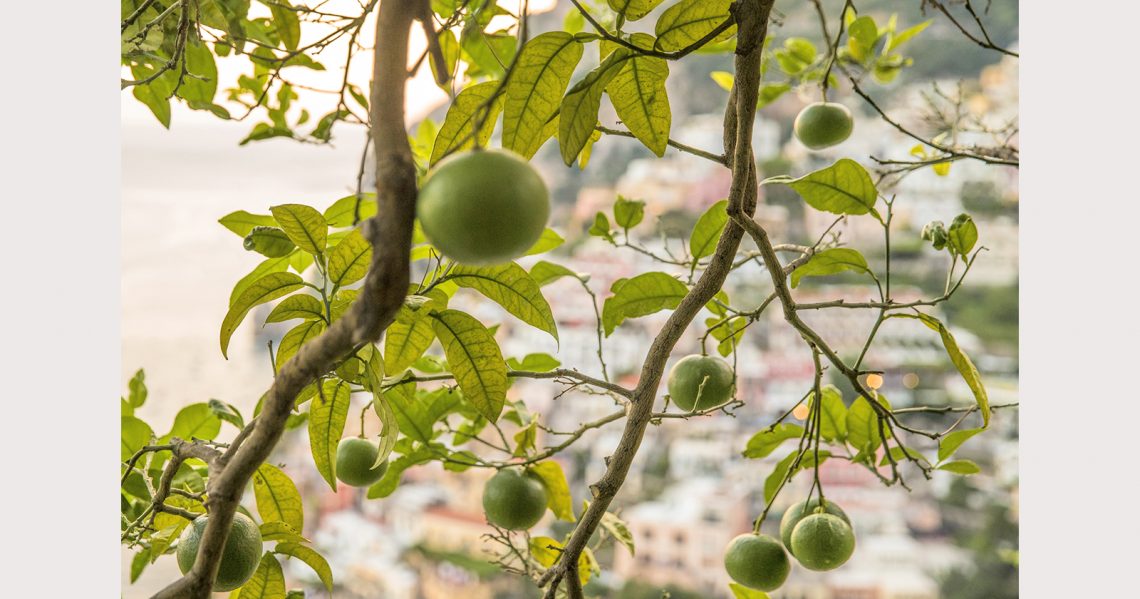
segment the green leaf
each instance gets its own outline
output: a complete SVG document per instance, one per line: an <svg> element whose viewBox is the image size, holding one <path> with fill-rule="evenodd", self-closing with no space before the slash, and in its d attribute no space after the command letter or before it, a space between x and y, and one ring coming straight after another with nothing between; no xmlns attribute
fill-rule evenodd
<svg viewBox="0 0 1140 599"><path fill-rule="evenodd" d="M430 318L425 314L419 311L414 312L406 307L400 307L400 313L385 333L384 363L386 372L396 374L411 366L431 345L435 337Z"/></svg>
<svg viewBox="0 0 1140 599"><path fill-rule="evenodd" d="M263 261L249 273L240 279L235 285L231 293L228 304L229 306L233 306L237 299L245 289L266 275L277 272L285 272L290 266L292 256L308 256L300 251L294 254L276 258L269 258Z"/></svg>
<svg viewBox="0 0 1140 599"><path fill-rule="evenodd" d="M787 476L792 463L795 459L797 455L798 451L793 451L780 461L765 480L764 487L764 500L765 504L770 504L786 475Z"/></svg>
<svg viewBox="0 0 1140 599"><path fill-rule="evenodd" d="M710 33L731 17L729 10L733 0L682 0L666 10L657 21L654 31L657 37L656 48L670 53L691 46ZM710 41L714 43L727 39L735 34L737 26L733 25Z"/></svg>
<svg viewBox="0 0 1140 599"><path fill-rule="evenodd" d="M928 20L896 34L890 34L884 48L884 53L889 53L901 46L928 27L934 21Z"/></svg>
<svg viewBox="0 0 1140 599"><path fill-rule="evenodd" d="M820 435L825 440L838 443L844 442L847 437L847 409L842 399L842 395L839 389L831 385L826 385L821 388L822 403L821 408ZM814 400L814 393L809 403Z"/></svg>
<svg viewBox="0 0 1140 599"><path fill-rule="evenodd" d="M943 323L937 319L924 313L912 314L896 314L891 317L918 319L929 328L938 332L949 357L973 393L978 407L983 417L983 428L987 428L990 421L991 411L987 393L978 371L968 356L961 350L953 336Z"/></svg>
<svg viewBox="0 0 1140 599"><path fill-rule="evenodd" d="M256 226L246 236L243 241L243 247L248 251L253 251L271 258L287 256L295 249L296 245L282 229L276 227Z"/></svg>
<svg viewBox="0 0 1140 599"><path fill-rule="evenodd" d="M749 588L734 582L731 582L729 587L734 599L769 599L769 595L765 592Z"/></svg>
<svg viewBox="0 0 1140 599"><path fill-rule="evenodd" d="M294 319L321 320L325 319L325 308L319 299L311 295L300 293L284 298L270 313L264 322L269 323L277 323Z"/></svg>
<svg viewBox="0 0 1140 599"><path fill-rule="evenodd" d="M372 252L371 244L364 238L358 229L354 229L335 246L330 252L328 260L328 279L335 287L342 287L357 282L367 274L371 260Z"/></svg>
<svg viewBox="0 0 1140 599"><path fill-rule="evenodd" d="M778 83L767 83L762 85L759 91L757 109L763 108L776 100L784 94L792 89L791 84L784 82Z"/></svg>
<svg viewBox="0 0 1140 599"><path fill-rule="evenodd" d="M879 36L878 28L871 16L862 16L854 20L848 27L848 49L857 61L862 62L869 57Z"/></svg>
<svg viewBox="0 0 1140 599"><path fill-rule="evenodd" d="M882 442L882 437L880 433L878 416L868 401L860 395L852 403L848 409L846 417L847 437L847 442L859 452L866 453L874 452Z"/></svg>
<svg viewBox="0 0 1140 599"><path fill-rule="evenodd" d="M963 443L985 429L978 429L971 429L954 431L946 435L939 440L938 459L940 462L945 460L952 456Z"/></svg>
<svg viewBox="0 0 1140 599"><path fill-rule="evenodd" d="M315 549L296 543L278 543L273 550L277 553L288 555L299 559L308 565L316 573L327 590L332 593L334 584L332 571L327 561Z"/></svg>
<svg viewBox="0 0 1140 599"><path fill-rule="evenodd" d="M470 266L461 264L454 267L446 278L462 287L473 289L501 306L508 312L524 322L550 334L554 339L558 340L557 326L548 303L542 294L538 284L525 269L512 261L498 265L488 266Z"/></svg>
<svg viewBox="0 0 1140 599"><path fill-rule="evenodd" d="M303 531L304 516L301 497L294 483L281 469L264 462L255 472L253 477L254 491L258 512L264 522L279 521L286 523L295 531Z"/></svg>
<svg viewBox="0 0 1140 599"><path fill-rule="evenodd" d="M221 420L228 422L240 430L245 427L245 422L239 410L230 404L216 399L211 399L207 402L213 414Z"/></svg>
<svg viewBox="0 0 1140 599"><path fill-rule="evenodd" d="M690 236L690 251L695 261L713 254L728 220L727 210L728 200L721 200L712 205L698 220Z"/></svg>
<svg viewBox="0 0 1140 599"><path fill-rule="evenodd" d="M169 129L171 120L170 95L174 87L168 83L172 75L176 77L173 71L168 71L157 79L147 84L133 86L132 95L138 100L149 108L154 115L165 128ZM135 81L142 80L152 75L157 69L141 65L135 65L130 68Z"/></svg>
<svg viewBox="0 0 1140 599"><path fill-rule="evenodd" d="M947 234L947 244L953 253L962 256L966 256L972 250L976 243L978 238L978 233L976 225L970 215L963 213L956 217L949 228Z"/></svg>
<svg viewBox="0 0 1140 599"><path fill-rule="evenodd" d="M944 463L938 466L937 469L942 470L961 475L970 475L980 473L981 469L977 464L969 460L957 460Z"/></svg>
<svg viewBox="0 0 1140 599"><path fill-rule="evenodd" d="M562 363L550 355L543 353L532 353L525 356L521 362L513 358L508 359L508 364L512 369L516 370L536 372L547 372L558 368Z"/></svg>
<svg viewBox="0 0 1140 599"><path fill-rule="evenodd" d="M249 285L231 305L222 323L220 334L220 345L223 356L228 359L227 350L232 334L244 319L250 309L258 305L277 299L301 288L304 284L303 280L296 274L285 272L276 272L264 276Z"/></svg>
<svg viewBox="0 0 1140 599"><path fill-rule="evenodd" d="M789 439L801 438L805 430L799 425L791 423L780 423L773 428L759 431L750 438L742 454L745 458L756 459L763 458L769 455L782 444Z"/></svg>
<svg viewBox="0 0 1140 599"><path fill-rule="evenodd" d="M275 363L279 373L285 364L297 354L302 346L320 335L327 329L323 319L304 322L290 330L284 335L278 346Z"/></svg>
<svg viewBox="0 0 1140 599"><path fill-rule="evenodd" d="M347 384L334 380L327 380L322 383L322 392L311 400L308 425L311 451L316 466L321 475L334 491L336 490L335 467L337 447L342 437L350 405L350 390Z"/></svg>
<svg viewBox="0 0 1140 599"><path fill-rule="evenodd" d="M239 236L244 238L247 235L256 227L260 226L273 227L278 226L276 221L271 215L258 215L250 213L244 210L239 210L222 217L218 222L226 228Z"/></svg>
<svg viewBox="0 0 1140 599"><path fill-rule="evenodd" d="M514 67L514 73L506 85L503 112L502 146L516 152L529 160L554 131L545 125L556 114L571 77L583 53L583 44L570 33L554 31L541 34L528 41L520 54Z"/></svg>
<svg viewBox="0 0 1140 599"><path fill-rule="evenodd" d="M614 283L611 289L613 295L604 301L602 315L603 326L607 337L626 319L649 315L664 309L675 309L688 292L688 288L685 284L673 277L661 272L649 272L627 279L620 280Z"/></svg>
<svg viewBox="0 0 1140 599"><path fill-rule="evenodd" d="M141 549L132 559L130 573L130 583L135 583L144 570L151 562L152 552L149 547Z"/></svg>
<svg viewBox="0 0 1140 599"><path fill-rule="evenodd" d="M625 546L631 556L635 556L635 543L633 535L629 529L627 524L617 516L610 512L605 512L602 517L600 524L615 540Z"/></svg>
<svg viewBox="0 0 1140 599"><path fill-rule="evenodd" d="M594 222L587 232L592 236L599 237L607 240L611 243L615 243L612 235L610 231L610 225L608 217L604 213L599 211L596 215Z"/></svg>
<svg viewBox="0 0 1140 599"><path fill-rule="evenodd" d="M559 247L565 242L564 238L551 228L546 228L543 232L538 240L524 255L528 256L543 253Z"/></svg>
<svg viewBox="0 0 1140 599"><path fill-rule="evenodd" d="M147 398L148 392L145 382L145 373L143 369L138 369L128 383L128 403L133 408L138 408L143 406Z"/></svg>
<svg viewBox="0 0 1140 599"><path fill-rule="evenodd" d="M253 575L240 589L240 599L284 599L286 594L284 575L280 564L272 553L266 552L262 557L258 566Z"/></svg>
<svg viewBox="0 0 1140 599"><path fill-rule="evenodd" d="M643 221L645 202L640 200L631 200L619 195L615 202L613 210L616 224L624 229L631 229Z"/></svg>
<svg viewBox="0 0 1140 599"><path fill-rule="evenodd" d="M801 279L806 277L831 275L846 271L851 271L871 273L865 258L857 250L849 248L830 248L816 253L806 262L794 270L791 275L791 284L793 288L797 287Z"/></svg>
<svg viewBox="0 0 1140 599"><path fill-rule="evenodd" d="M220 431L221 421L213 412L208 403L202 402L188 405L180 410L177 414L171 429L166 437L171 438L175 437L185 440L197 439L210 440L214 439Z"/></svg>
<svg viewBox="0 0 1140 599"><path fill-rule="evenodd" d="M330 227L339 228L353 226L357 210L357 195L353 194L339 199L332 204L322 215ZM359 217L361 221L370 218L376 214L377 210L376 194L372 192L365 192L360 195Z"/></svg>
<svg viewBox="0 0 1140 599"><path fill-rule="evenodd" d="M572 497L564 473L560 464L552 460L546 460L530 466L530 470L540 478L547 492L548 506L558 519L571 522L575 521L572 504Z"/></svg>
<svg viewBox="0 0 1140 599"><path fill-rule="evenodd" d="M262 0L262 3L268 6L271 12L273 19L274 30L287 50L294 51L298 49L301 34L300 23L297 12L291 9L288 0Z"/></svg>
<svg viewBox="0 0 1140 599"><path fill-rule="evenodd" d="M610 7L618 14L623 16L627 21L634 21L642 18L664 1L662 0L607 0Z"/></svg>
<svg viewBox="0 0 1140 599"><path fill-rule="evenodd" d="M383 478L368 489L367 499L373 499L387 497L397 488L403 473L407 468L430 461L433 455L428 448L422 448L411 454L402 456L391 463Z"/></svg>
<svg viewBox="0 0 1140 599"><path fill-rule="evenodd" d="M858 215L870 213L878 218L878 214L874 207L878 194L877 190L865 168L851 159L843 158L830 166L796 179L790 179L786 177L774 177L767 179L761 183L784 183L799 193L807 203L815 209L836 214Z"/></svg>
<svg viewBox="0 0 1140 599"><path fill-rule="evenodd" d="M634 54L605 87L619 118L632 134L658 157L663 156L668 142L671 125L671 110L665 84L669 74L669 69L666 59ZM638 46L652 46L653 40L651 35L636 33L630 39Z"/></svg>
<svg viewBox="0 0 1140 599"><path fill-rule="evenodd" d="M322 214L312 207L299 204L286 204L271 207L272 214L291 241L302 249L314 255L319 255L323 253L327 244L328 226Z"/></svg>
<svg viewBox="0 0 1140 599"><path fill-rule="evenodd" d="M607 56L598 67L591 71L567 91L561 102L558 135L562 159L567 166L571 165L586 146L588 141L595 132L602 94L610 82L618 75L625 63L633 55L627 48L618 48Z"/></svg>
<svg viewBox="0 0 1140 599"><path fill-rule="evenodd" d="M509 385L506 367L500 349L491 332L472 316L456 310L444 310L431 314L434 320L432 327L443 346L448 363L465 398L471 402L479 413L492 422L496 421L501 413Z"/></svg>
<svg viewBox="0 0 1140 599"><path fill-rule="evenodd" d="M309 540L300 535L298 531L283 521L271 521L264 522L259 526L263 541L271 542L309 543Z"/></svg>
<svg viewBox="0 0 1140 599"><path fill-rule="evenodd" d="M152 429L142 420L133 416L121 416L121 461L125 462L140 449L149 443L154 436Z"/></svg>
<svg viewBox="0 0 1140 599"><path fill-rule="evenodd" d="M546 261L539 261L531 268L530 275L541 287L567 276L577 278L577 274L569 269L561 265Z"/></svg>
<svg viewBox="0 0 1140 599"><path fill-rule="evenodd" d="M448 110L437 136L429 162L431 166L444 157L452 153L474 147L477 137L480 147L485 146L489 140L494 129L497 117L505 99L502 95L488 103L493 94L498 90L499 81L488 81L467 87L457 95ZM482 127L477 134L473 134L476 125L485 116ZM482 108L487 105L487 109Z"/></svg>

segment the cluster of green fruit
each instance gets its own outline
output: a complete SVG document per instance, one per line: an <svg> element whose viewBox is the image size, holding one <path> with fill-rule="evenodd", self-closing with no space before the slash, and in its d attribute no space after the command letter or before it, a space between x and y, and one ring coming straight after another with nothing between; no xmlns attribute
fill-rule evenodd
<svg viewBox="0 0 1140 599"><path fill-rule="evenodd" d="M786 580L790 571L789 553L805 568L816 571L832 570L844 564L852 556L855 545L855 537L848 517L836 503L816 499L797 503L786 511L780 523L780 541L768 535L751 533L740 535L731 541L725 553L725 569L734 581L750 588L767 592L779 588Z"/></svg>

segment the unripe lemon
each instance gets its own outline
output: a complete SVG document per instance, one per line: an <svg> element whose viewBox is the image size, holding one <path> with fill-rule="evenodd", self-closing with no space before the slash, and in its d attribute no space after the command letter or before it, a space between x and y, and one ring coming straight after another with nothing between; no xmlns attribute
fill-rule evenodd
<svg viewBox="0 0 1140 599"><path fill-rule="evenodd" d="M262 537L257 524L247 516L239 512L234 514L230 531L224 546L213 588L216 592L230 591L241 586L252 577L259 563L262 553ZM208 515L201 515L186 527L180 536L176 553L177 564L183 574L189 572L196 559L200 541L206 527Z"/></svg>
<svg viewBox="0 0 1140 599"><path fill-rule="evenodd" d="M737 536L728 546L724 558L726 571L733 580L747 587L765 592L774 590L781 586L788 576L790 569L790 562L784 549L776 539L770 536L749 533Z"/></svg>
<svg viewBox="0 0 1140 599"><path fill-rule="evenodd" d="M794 528L791 537L792 552L801 565L811 570L822 571L831 570L840 566L850 558L854 551L855 539L851 526L838 516L825 513L816 513L803 518Z"/></svg>
<svg viewBox="0 0 1140 599"><path fill-rule="evenodd" d="M544 486L535 475L512 468L508 468L499 471L486 483L482 498L485 514L489 523L508 530L520 530L529 529L541 519L547 509L547 494Z"/></svg>
<svg viewBox="0 0 1140 599"><path fill-rule="evenodd" d="M819 102L807 105L797 116L793 125L793 130L797 139L810 149L817 150L836 145L847 139L853 130L853 118L848 108L842 104L826 102Z"/></svg>
<svg viewBox="0 0 1140 599"><path fill-rule="evenodd" d="M674 404L686 411L692 411L708 409L725 403L730 399L733 385L733 371L726 361L711 356L689 355L678 361L671 369L667 383L668 392Z"/></svg>
<svg viewBox="0 0 1140 599"><path fill-rule="evenodd" d="M791 544L792 531L801 520L811 514L815 513L820 504L819 498L815 497L809 501L802 501L791 506L784 514L780 522L779 530L781 539L785 547L794 555ZM850 519L842 509L835 502L825 500L824 508L825 512L839 517L850 525Z"/></svg>
<svg viewBox="0 0 1140 599"><path fill-rule="evenodd" d="M347 438L340 441L337 451L335 472L337 478L346 484L356 487L362 487L369 486L379 481L384 475L389 465L387 459L372 469L379 452L378 446L364 438Z"/></svg>
<svg viewBox="0 0 1140 599"><path fill-rule="evenodd" d="M417 211L425 236L444 255L460 263L478 265L497 264L511 261L523 255L542 236L550 211L550 201L546 186L534 168L517 154L501 150L475 150L452 155L436 164L428 174L419 193Z"/></svg>

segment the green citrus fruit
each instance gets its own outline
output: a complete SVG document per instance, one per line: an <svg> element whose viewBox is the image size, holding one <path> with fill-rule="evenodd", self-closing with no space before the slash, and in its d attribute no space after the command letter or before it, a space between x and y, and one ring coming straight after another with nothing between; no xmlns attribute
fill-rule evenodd
<svg viewBox="0 0 1140 599"><path fill-rule="evenodd" d="M544 183L534 168L517 154L500 150L476 150L453 155L437 163L428 174L419 193L417 212L425 235L432 244L446 256L460 263L480 265L508 262L523 255L539 239L545 228L550 210L549 194Z"/></svg>
<svg viewBox="0 0 1140 599"><path fill-rule="evenodd" d="M222 554L213 588L217 592L230 591L243 585L254 573L259 563L262 553L262 537L257 524L247 516L239 512L234 514L233 521ZM206 527L208 515L201 515L184 529L179 539L176 555L178 566L184 575L192 568L197 555L200 539Z"/></svg>
<svg viewBox="0 0 1140 599"><path fill-rule="evenodd" d="M522 530L530 528L541 519L547 509L547 494L544 486L537 476L511 468L498 471L486 484L482 498L485 514L489 523L510 530Z"/></svg>
<svg viewBox="0 0 1140 599"><path fill-rule="evenodd" d="M346 484L356 487L363 487L371 485L379 481L384 475L388 468L388 460L384 461L374 468L371 468L378 456L379 450L378 446L363 438L347 438L340 441L337 451L335 472L338 479Z"/></svg>
<svg viewBox="0 0 1140 599"><path fill-rule="evenodd" d="M753 589L764 591L773 591L782 585L788 576L790 569L790 562L784 549L776 539L770 536L749 533L737 536L730 542L724 557L726 570L732 579L738 583Z"/></svg>
<svg viewBox="0 0 1140 599"><path fill-rule="evenodd" d="M855 538L851 526L840 517L826 513L815 513L804 518L794 527L791 537L792 554L803 566L811 570L824 571L839 567L851 557L855 546Z"/></svg>
<svg viewBox="0 0 1140 599"><path fill-rule="evenodd" d="M733 385L733 371L725 360L710 356L690 355L678 361L671 370L667 382L668 392L674 404L687 411L703 410L726 403L730 399Z"/></svg>
<svg viewBox="0 0 1140 599"><path fill-rule="evenodd" d="M794 133L797 139L810 149L817 150L836 145L847 139L853 130L853 117L847 107L841 104L825 102L818 102L809 105L802 110L795 119L793 126Z"/></svg>
<svg viewBox="0 0 1140 599"><path fill-rule="evenodd" d="M820 504L819 498L815 497L809 501L802 501L790 507L784 514L781 520L779 529L781 540L786 548L795 555L791 548L791 540L792 532L797 524L808 515L815 513ZM825 500L824 508L825 512L837 516L850 525L850 519L842 509L835 502Z"/></svg>

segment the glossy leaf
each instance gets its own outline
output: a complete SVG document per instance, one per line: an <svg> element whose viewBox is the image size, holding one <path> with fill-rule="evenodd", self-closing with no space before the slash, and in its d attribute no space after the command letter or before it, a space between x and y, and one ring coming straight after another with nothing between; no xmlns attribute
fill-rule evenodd
<svg viewBox="0 0 1140 599"><path fill-rule="evenodd" d="M498 81L488 81L470 86L459 93L449 107L436 139L429 163L433 165L444 157L452 153L474 147L477 138L480 146L485 146L489 140L494 129L497 116L502 108L504 99L502 95L490 102L489 101L500 85ZM477 135L473 133L476 125L484 117L483 125Z"/></svg>
<svg viewBox="0 0 1140 599"><path fill-rule="evenodd" d="M796 268L791 274L791 286L794 288L798 286L802 278L807 277L830 275L848 271L871 273L865 258L857 250L849 248L829 248L816 253L805 263Z"/></svg>
<svg viewBox="0 0 1140 599"><path fill-rule="evenodd" d="M836 214L857 215L872 213L878 218L878 214L874 207L878 193L876 188L865 168L851 159L843 158L830 166L795 179L782 176L766 179L761 183L784 183L796 191L811 206L816 209Z"/></svg>
<svg viewBox="0 0 1140 599"><path fill-rule="evenodd" d="M502 145L530 160L553 131L545 125L559 110L560 102L583 52L582 43L571 34L559 30L538 35L526 43L515 64L515 71L506 86L503 113Z"/></svg>
<svg viewBox="0 0 1140 599"><path fill-rule="evenodd" d="M444 348L448 363L465 398L473 404L477 411L490 421L495 422L501 413L509 385L506 368L499 346L488 329L472 316L456 310L443 310L432 315L433 319L432 327Z"/></svg>
<svg viewBox="0 0 1140 599"><path fill-rule="evenodd" d="M688 292L688 288L685 284L673 277L661 272L651 272L615 282L611 289L613 295L604 301L602 313L602 322L607 337L626 319L649 315L664 309L675 309Z"/></svg>
<svg viewBox="0 0 1140 599"><path fill-rule="evenodd" d="M342 437L350 405L350 390L347 384L333 380L325 380L321 386L322 392L312 399L309 414L308 428L311 451L316 466L321 475L334 491L336 490L335 467L337 447Z"/></svg>
<svg viewBox="0 0 1140 599"><path fill-rule="evenodd" d="M255 471L253 478L254 492L258 512L264 522L279 521L286 523L295 531L303 531L304 516L301 496L292 480L281 470L272 464L264 463Z"/></svg>
<svg viewBox="0 0 1140 599"><path fill-rule="evenodd" d="M195 403L186 406L179 411L175 417L173 425L167 437L175 437L185 440L197 439L210 440L214 439L220 431L221 421L213 412L208 403Z"/></svg>
<svg viewBox="0 0 1140 599"><path fill-rule="evenodd" d="M322 254L327 246L328 225L322 214L312 207L299 204L286 204L271 207L271 211L274 217L291 241L302 249L314 255Z"/></svg>
<svg viewBox="0 0 1140 599"><path fill-rule="evenodd" d="M548 303L542 294L539 285L521 266L512 262L490 266L470 266L461 264L454 267L448 275L446 280L453 281L461 287L473 289L503 307L506 311L524 322L550 334L556 341L558 337L557 326Z"/></svg>
<svg viewBox="0 0 1140 599"><path fill-rule="evenodd" d="M228 359L227 352L231 336L238 326L253 307L273 300L289 294L303 286L303 280L296 274L285 272L278 272L269 274L250 284L238 297L230 307L222 323L220 334L220 345L223 356Z"/></svg>

